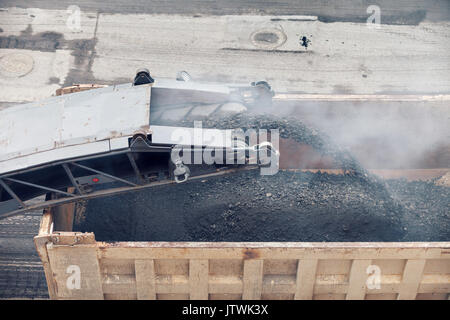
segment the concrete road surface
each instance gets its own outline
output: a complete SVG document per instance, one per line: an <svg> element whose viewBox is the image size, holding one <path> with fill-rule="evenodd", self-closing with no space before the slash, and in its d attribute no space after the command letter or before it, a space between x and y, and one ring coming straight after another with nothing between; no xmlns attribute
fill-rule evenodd
<svg viewBox="0 0 450 320"><path fill-rule="evenodd" d="M335 6L321 6L317 2L302 7L298 2L285 2L277 6L273 3L257 2L263 10L256 10L256 4L247 8L240 4L235 8L214 1L208 6L201 6L202 1L195 1L186 6L176 1L157 1L146 5L140 1L123 2L113 1L106 6L93 1L79 1L77 7L68 7L74 3L62 1L1 1L0 14L0 108L12 103L37 100L50 96L57 88L75 83L108 83L128 82L138 67L148 67L155 77L175 77L177 70L187 70L196 81L245 82L267 79L277 92L340 93L448 93L450 86L450 23L448 17L450 1L421 2L398 2L396 9L386 1L379 2L381 25L367 24L366 2L334 2ZM418 9L423 11L421 18L415 22L411 17Z"/></svg>
<svg viewBox="0 0 450 320"><path fill-rule="evenodd" d="M366 10L371 5L378 5L382 10L383 16L382 23L395 24L417 24L425 20L430 21L448 21L450 17L450 5L448 0L357 0L187 0L130 0L126 1L120 0L99 1L91 0L0 0L0 7L11 7L51 9L65 9L69 6L76 4L84 10L94 12L132 14L138 13L147 14L172 14L195 15L243 15L247 14L270 15L316 15L321 21L334 22L338 21L349 22L365 22L368 16Z"/></svg>

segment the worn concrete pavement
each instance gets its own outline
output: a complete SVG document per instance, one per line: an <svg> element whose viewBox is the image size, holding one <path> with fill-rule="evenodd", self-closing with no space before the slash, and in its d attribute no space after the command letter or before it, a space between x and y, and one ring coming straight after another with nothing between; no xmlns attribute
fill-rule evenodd
<svg viewBox="0 0 450 320"><path fill-rule="evenodd" d="M261 79L267 79L277 92L334 93L448 93L450 86L450 21L423 21L415 25L381 24L378 28L370 27L365 22L323 22L316 16L231 15L141 14L106 12L80 10L80 29L69 28L66 23L73 11L11 7L0 9L0 108L12 103L37 100L52 95L57 88L75 83L115 83L128 82L138 67L148 67L155 77L175 77L177 70L187 70L195 80L245 83ZM301 45L303 36L310 40L308 48Z"/></svg>

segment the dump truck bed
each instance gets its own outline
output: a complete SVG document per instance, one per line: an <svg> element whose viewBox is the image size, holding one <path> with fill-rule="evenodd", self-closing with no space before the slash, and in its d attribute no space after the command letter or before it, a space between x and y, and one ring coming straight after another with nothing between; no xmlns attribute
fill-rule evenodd
<svg viewBox="0 0 450 320"><path fill-rule="evenodd" d="M299 299L448 299L450 291L450 242L355 242L351 243L269 242L258 243L252 242L97 242L93 233L70 232L74 214L74 206L65 206L55 210L46 210L42 218L39 234L35 239L35 244L43 264L51 299ZM82 276L79 290L67 288L68 268L72 265L79 266Z"/></svg>

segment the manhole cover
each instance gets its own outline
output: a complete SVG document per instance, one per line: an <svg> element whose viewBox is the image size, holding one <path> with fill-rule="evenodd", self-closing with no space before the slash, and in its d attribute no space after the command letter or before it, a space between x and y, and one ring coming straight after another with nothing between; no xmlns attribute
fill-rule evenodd
<svg viewBox="0 0 450 320"><path fill-rule="evenodd" d="M250 39L253 44L257 47L264 49L274 49L284 44L287 38L283 31L276 29L263 29L255 32L251 34Z"/></svg>
<svg viewBox="0 0 450 320"><path fill-rule="evenodd" d="M26 54L20 53L11 53L0 57L0 71L1 75L8 77L21 77L27 74L32 71L34 65L34 61L32 57Z"/></svg>

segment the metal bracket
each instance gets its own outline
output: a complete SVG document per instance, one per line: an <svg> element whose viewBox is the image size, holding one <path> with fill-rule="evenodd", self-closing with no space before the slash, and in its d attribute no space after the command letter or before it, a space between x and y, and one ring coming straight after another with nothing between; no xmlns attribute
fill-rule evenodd
<svg viewBox="0 0 450 320"><path fill-rule="evenodd" d="M181 160L174 165L176 166L173 172L175 181L178 183L181 183L187 181L190 175L190 170L186 165L185 166Z"/></svg>

